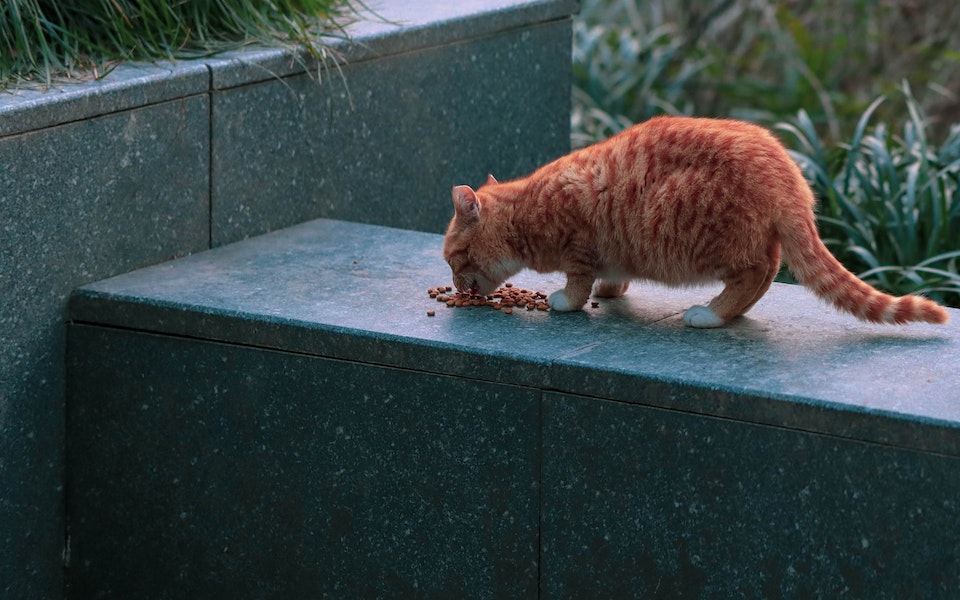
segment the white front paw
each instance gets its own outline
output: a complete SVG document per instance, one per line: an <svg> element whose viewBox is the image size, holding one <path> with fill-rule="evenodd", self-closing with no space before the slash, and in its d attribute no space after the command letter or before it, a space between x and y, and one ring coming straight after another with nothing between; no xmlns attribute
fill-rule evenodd
<svg viewBox="0 0 960 600"><path fill-rule="evenodd" d="M581 307L573 307L568 300L562 288L549 295L548 302L551 309L557 311L566 312L578 310Z"/></svg>
<svg viewBox="0 0 960 600"><path fill-rule="evenodd" d="M716 328L724 325L724 321L717 317L709 307L705 306L696 305L689 308L683 315L683 321L685 325L696 328Z"/></svg>

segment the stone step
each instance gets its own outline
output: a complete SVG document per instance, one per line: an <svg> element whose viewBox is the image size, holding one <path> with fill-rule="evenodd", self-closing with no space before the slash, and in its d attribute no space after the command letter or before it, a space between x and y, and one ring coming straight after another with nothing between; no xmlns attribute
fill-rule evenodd
<svg viewBox="0 0 960 600"><path fill-rule="evenodd" d="M841 592L867 597L935 596L960 584L960 377L960 314L947 326L882 327L837 314L800 287L776 284L749 314L721 330L685 329L679 316L690 304L707 302L717 288L670 289L636 284L626 296L574 314L448 307L427 297L427 289L450 281L439 235L330 220L317 220L82 287L71 297L68 345L68 512L72 550L67 582L77 595L202 597L228 590L242 597L283 596L644 597L655 593L766 596ZM562 277L522 272L513 284L548 292L562 285Z"/></svg>

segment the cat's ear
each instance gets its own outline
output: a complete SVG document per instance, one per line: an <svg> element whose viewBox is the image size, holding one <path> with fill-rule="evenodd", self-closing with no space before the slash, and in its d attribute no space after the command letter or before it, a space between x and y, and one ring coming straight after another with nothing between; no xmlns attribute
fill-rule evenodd
<svg viewBox="0 0 960 600"><path fill-rule="evenodd" d="M487 177L486 185L494 185L499 183L496 179L492 174L488 174L488 179Z"/></svg>
<svg viewBox="0 0 960 600"><path fill-rule="evenodd" d="M465 224L478 219L481 206L475 191L471 187L464 185L453 187L452 196L456 212L456 216Z"/></svg>

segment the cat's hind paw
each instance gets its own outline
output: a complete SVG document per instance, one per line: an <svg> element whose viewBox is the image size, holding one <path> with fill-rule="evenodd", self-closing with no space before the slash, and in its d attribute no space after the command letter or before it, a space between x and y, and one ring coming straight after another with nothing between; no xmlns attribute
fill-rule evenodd
<svg viewBox="0 0 960 600"><path fill-rule="evenodd" d="M723 326L725 322L714 314L708 306L694 305L687 310L683 316L683 321L685 325L696 328L715 328Z"/></svg>
<svg viewBox="0 0 960 600"><path fill-rule="evenodd" d="M551 310L563 312L570 312L580 310L583 305L575 306L570 303L563 289L560 289L550 294L548 301Z"/></svg>
<svg viewBox="0 0 960 600"><path fill-rule="evenodd" d="M593 295L598 298L615 298L623 296L629 285L629 281L618 281L598 280L593 287Z"/></svg>

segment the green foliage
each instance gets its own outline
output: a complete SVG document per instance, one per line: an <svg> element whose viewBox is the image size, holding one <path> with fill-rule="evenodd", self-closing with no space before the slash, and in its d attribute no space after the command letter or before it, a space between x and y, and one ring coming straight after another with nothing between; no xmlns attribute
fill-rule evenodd
<svg viewBox="0 0 960 600"><path fill-rule="evenodd" d="M693 110L689 100L685 101L685 88L693 76L702 71L706 63L693 60L685 60L682 53L684 42L676 28L666 24L649 29L631 2L596 4L593 10L574 22L573 69L574 86L573 133L575 146L583 146L606 138L637 122L645 120L658 114L688 114Z"/></svg>
<svg viewBox="0 0 960 600"><path fill-rule="evenodd" d="M834 143L851 132L859 116L876 96L894 93L903 79L913 82L917 101L931 120L942 124L960 122L960 93L950 82L960 79L960 4L951 0L932 0L922 5L912 2L878 2L874 0L790 0L584 0L574 28L574 145L583 145L658 113L678 113L739 118L771 126L804 108L825 138ZM899 118L892 104L877 108L879 118L890 120ZM941 142L943 128L931 131L930 137Z"/></svg>
<svg viewBox="0 0 960 600"><path fill-rule="evenodd" d="M937 18L931 20L927 11L870 0L795 0L787 4L767 0L585 0L574 26L573 146L591 144L659 113L734 117L771 126L798 114L792 122L780 126L821 201L819 224L828 246L849 268L874 285L896 294L921 293L960 308L960 126L943 126L960 119L958 96L944 85L960 74L957 46L960 35L960 3L937 3ZM898 82L908 78L922 85L923 98L918 98L904 82L901 102L872 101L879 95L896 95ZM895 133L887 123L902 123Z"/></svg>
<svg viewBox="0 0 960 600"><path fill-rule="evenodd" d="M335 31L338 20L362 4L360 0L196 0L172 2L164 0L6 0L0 4L0 88L13 82L36 81L46 84L59 77L103 66L111 61L132 59L190 58L252 42L295 45L304 48L319 58L324 52L319 36Z"/></svg>
<svg viewBox="0 0 960 600"><path fill-rule="evenodd" d="M831 100L799 55L789 31L780 26L777 16L782 13L761 0L758 4L730 1L710 3L667 0L586 0L574 25L574 79L573 144L579 146L601 140L631 124L658 114L723 115L771 124L802 106L822 105L817 122L827 121L835 129ZM802 25L794 18L791 31L802 32Z"/></svg>
<svg viewBox="0 0 960 600"><path fill-rule="evenodd" d="M903 84L903 93L907 116L898 135L882 121L868 131L869 122L885 98L878 98L861 114L850 142L830 149L822 142L810 117L802 110L794 121L777 126L793 137L800 149L791 153L811 183L820 201L819 224L824 241L845 265L874 286L895 294L921 293L946 304L960 307L960 130L960 125L951 126L944 142L937 147L928 140L928 125L908 85Z"/></svg>

